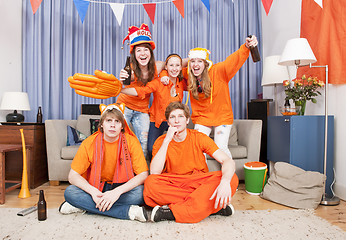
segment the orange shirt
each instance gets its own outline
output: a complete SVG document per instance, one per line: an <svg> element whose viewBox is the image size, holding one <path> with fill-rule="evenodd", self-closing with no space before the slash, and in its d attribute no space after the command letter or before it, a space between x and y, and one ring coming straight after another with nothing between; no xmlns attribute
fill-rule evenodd
<svg viewBox="0 0 346 240"><path fill-rule="evenodd" d="M131 96L121 93L120 93L117 99L117 103L124 103L126 107L127 107L133 110L145 113L149 113L149 106L150 94L146 95L145 97L141 98L137 96ZM134 79L135 80L129 84L131 85L125 86L125 88L129 88L140 87L144 86L142 82L138 81L138 79L135 75ZM156 67L155 66L155 70L154 79L153 80L158 77L158 75Z"/></svg>
<svg viewBox="0 0 346 240"><path fill-rule="evenodd" d="M209 71L209 75L212 85L212 90L211 97L207 98L204 97L204 93L199 93L199 100L194 99L190 92L190 97L192 112L191 119L194 124L198 124L206 126L211 126L228 125L233 124L233 114L228 83L238 71L247 59L249 55L249 49L243 44L238 50L229 56L225 61L214 64ZM185 75L187 70L185 67L183 70Z"/></svg>
<svg viewBox="0 0 346 240"><path fill-rule="evenodd" d="M71 169L72 169L87 179L88 170L90 170L92 164L94 164L94 160L93 156L95 147L94 144L94 140L96 135L92 135L85 139L82 143L78 150L78 151L73 160L71 165ZM101 181L112 182L115 170L116 164L117 159L116 158L118 150L118 141L111 143L104 140L104 157L102 165L101 176ZM127 141L132 162L132 167L135 174L136 175L149 170L140 144L137 138L126 133L125 132L125 136Z"/></svg>
<svg viewBox="0 0 346 240"><path fill-rule="evenodd" d="M146 95L145 97L141 98L137 96L131 96L121 93L120 93L117 99L117 102L115 103L124 103L126 107L127 107L133 110L145 113L148 113L149 111L149 107L150 94ZM137 81L137 78L135 81L131 82L131 84L127 86L124 87L126 88L131 88L135 87L144 86L142 83Z"/></svg>
<svg viewBox="0 0 346 240"><path fill-rule="evenodd" d="M135 87L138 94L138 97L143 98L151 93L153 93L154 98L151 106L149 110L150 116L150 121L155 123L155 127L159 128L162 122L166 120L165 115L165 111L170 102L179 101L180 103L183 99L183 92L185 87L186 89L186 84L185 80L178 82L178 78L175 86L176 92L176 96L172 98L170 91L174 84L170 81L168 85L161 84L160 78L157 78L152 81L148 83L145 87Z"/></svg>
<svg viewBox="0 0 346 240"><path fill-rule="evenodd" d="M181 142L175 142L173 139L169 144L166 156L165 169L164 167L163 173L170 173L184 175L188 175L192 174L196 172L209 172L209 170L203 153L207 153L208 155L212 156L215 151L219 149L213 140L203 133L191 129L187 129L187 135L185 140ZM166 135L166 133L157 139L153 147L153 158L160 148L164 139Z"/></svg>

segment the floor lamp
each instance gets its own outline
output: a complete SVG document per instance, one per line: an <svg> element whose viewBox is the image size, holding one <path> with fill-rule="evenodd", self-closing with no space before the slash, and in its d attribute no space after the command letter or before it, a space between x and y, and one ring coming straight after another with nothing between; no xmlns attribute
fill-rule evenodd
<svg viewBox="0 0 346 240"><path fill-rule="evenodd" d="M280 55L275 55L273 56L269 56L264 59L263 71L262 82L262 86L270 85L274 85L274 93L275 115L278 116L277 92L277 84L281 84L282 85L284 80L289 80L289 76L288 72L287 67L279 65L278 64L278 63L280 59Z"/></svg>
<svg viewBox="0 0 346 240"><path fill-rule="evenodd" d="M308 66L311 68L325 68L326 77L325 90L325 118L324 153L324 161L323 165L324 169L323 168L325 179L327 177L326 173L327 163L327 154L328 132L328 101L327 103L328 97L328 65L319 66L315 66L311 65L317 61L315 56L306 38L296 38L288 41L287 42L279 62L280 65L289 66L296 66L297 70L301 66ZM320 205L337 205L341 202L337 196L327 197L325 188L326 186L326 179L325 180L323 186L324 193Z"/></svg>

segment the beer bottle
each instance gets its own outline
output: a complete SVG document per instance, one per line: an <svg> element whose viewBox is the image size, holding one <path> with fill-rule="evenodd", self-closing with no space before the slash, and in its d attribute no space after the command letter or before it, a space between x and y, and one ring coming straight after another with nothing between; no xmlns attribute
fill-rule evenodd
<svg viewBox="0 0 346 240"><path fill-rule="evenodd" d="M261 60L260 54L257 46L250 46L250 50L253 62L257 62ZM250 38L253 36L251 35L247 36Z"/></svg>
<svg viewBox="0 0 346 240"><path fill-rule="evenodd" d="M289 100L285 100L284 109L285 112L289 112L290 110L290 105Z"/></svg>
<svg viewBox="0 0 346 240"><path fill-rule="evenodd" d="M130 62L130 58L128 55L124 69L125 70L126 70L129 75L129 77L124 80L123 83L125 85L129 85L131 82L131 73L132 71Z"/></svg>
<svg viewBox="0 0 346 240"><path fill-rule="evenodd" d="M42 114L41 105L38 109L37 118L37 123L42 123Z"/></svg>
<svg viewBox="0 0 346 240"><path fill-rule="evenodd" d="M46 202L44 196L44 191L42 190L40 190L39 196L39 200L37 204L38 215L38 219L39 221L43 221L47 219L47 215Z"/></svg>

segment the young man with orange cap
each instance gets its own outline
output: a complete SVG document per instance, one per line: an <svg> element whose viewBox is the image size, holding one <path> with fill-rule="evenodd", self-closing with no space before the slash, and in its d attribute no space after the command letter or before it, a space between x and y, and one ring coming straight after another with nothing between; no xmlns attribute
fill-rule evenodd
<svg viewBox="0 0 346 240"><path fill-rule="evenodd" d="M152 38L151 34L147 25L143 23L140 28L133 26L129 27L128 34L124 39L123 44L127 39L130 43L130 54L132 74L132 82L126 87L139 87L146 86L146 84L156 78L158 74L156 64L158 64L159 69L163 68L163 62L155 62L155 59L153 51L155 48L155 44ZM125 115L127 122L132 124L134 132L140 141L145 157L147 152L147 146L149 126L149 106L150 94L148 94L143 98L135 96L129 96L124 94L120 94L117 99L117 103L124 103L126 106L125 111ZM123 81L130 75L123 69L121 69L119 77L119 81Z"/></svg>
<svg viewBox="0 0 346 240"><path fill-rule="evenodd" d="M128 126L123 114L125 106L116 104L106 105L100 104L101 117L98 131L84 140L79 148L77 153L73 160L68 178L71 185L66 188L64 196L66 201L60 206L59 211L63 214L68 214L78 212L88 212L123 219L137 220L144 222L147 220L146 210L138 205L144 205L143 196L143 185L144 181L148 175L148 168L140 145L138 140Z"/></svg>
<svg viewBox="0 0 346 240"><path fill-rule="evenodd" d="M233 159L220 150L210 137L195 130L187 129L190 114L189 107L179 102L173 102L168 105L165 114L169 126L167 134L160 136L156 141L153 148L153 157L150 167L150 174L145 181L143 193L146 204L154 208L151 215L151 220L155 222L166 220L174 220L181 223L195 223L200 221L212 214L217 214L228 216L234 214L234 209L231 203L231 199L237 189L239 181L235 173L235 164ZM203 153L206 153L215 158L222 166L221 171L209 172Z"/></svg>

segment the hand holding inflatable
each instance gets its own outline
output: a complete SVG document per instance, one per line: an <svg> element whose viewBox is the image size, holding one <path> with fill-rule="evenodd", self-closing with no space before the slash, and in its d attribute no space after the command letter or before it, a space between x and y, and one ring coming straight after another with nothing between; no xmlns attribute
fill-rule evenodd
<svg viewBox="0 0 346 240"><path fill-rule="evenodd" d="M75 91L77 94L88 97L100 99L105 99L111 97L116 97L120 92L122 88L122 83L112 74L99 70L95 70L94 75L92 75L77 73L72 76L68 78L70 85Z"/></svg>

